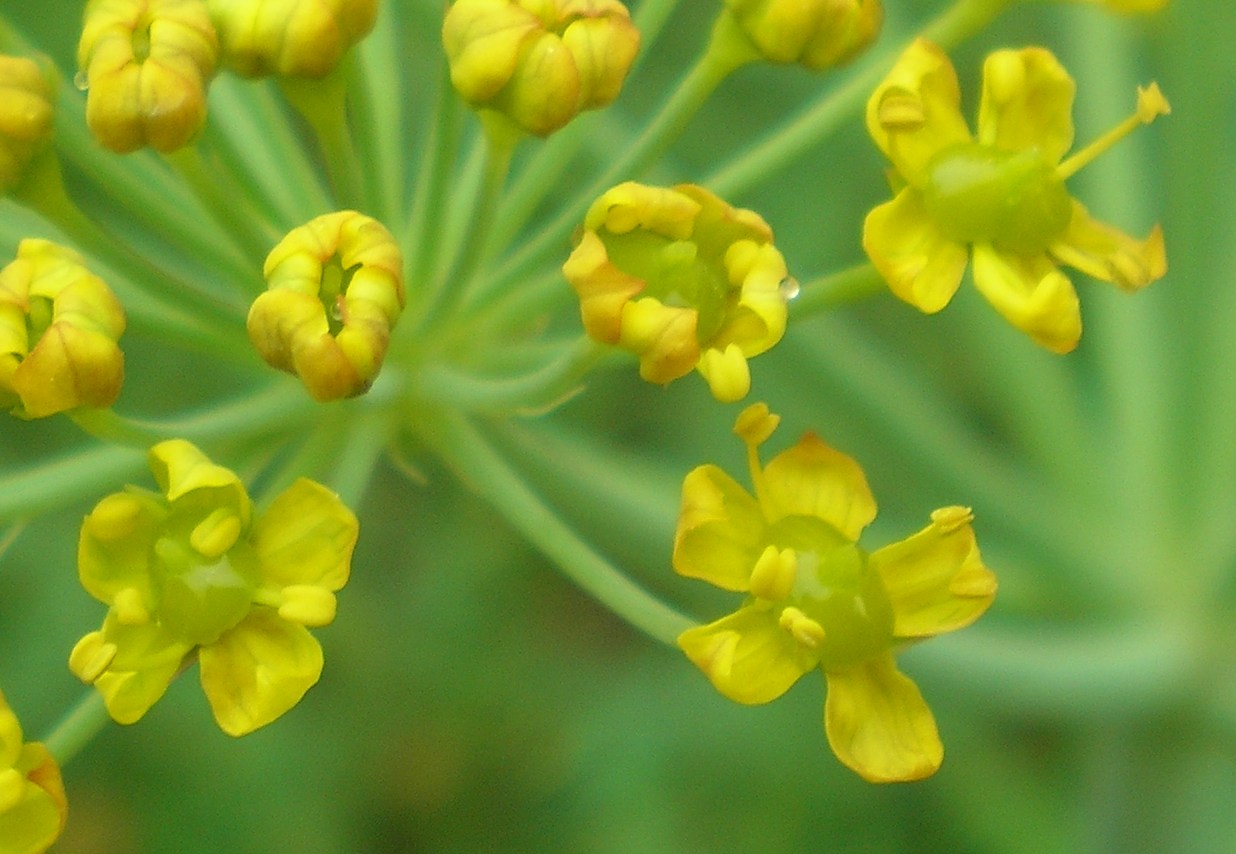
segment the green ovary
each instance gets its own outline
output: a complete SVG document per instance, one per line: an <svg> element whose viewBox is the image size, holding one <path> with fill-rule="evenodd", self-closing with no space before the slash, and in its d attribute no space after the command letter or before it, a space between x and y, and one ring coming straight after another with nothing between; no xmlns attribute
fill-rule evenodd
<svg viewBox="0 0 1236 854"><path fill-rule="evenodd" d="M26 323L28 348L32 349L39 341L51 324L54 317L54 308L52 300L46 297L31 297L29 303L29 310Z"/></svg>
<svg viewBox="0 0 1236 854"><path fill-rule="evenodd" d="M645 288L638 296L655 298L666 306L695 309L697 313L696 338L702 344L711 340L724 321L734 300L722 258L711 258L701 254L698 244L688 240L676 240L648 231L639 229L620 235L605 233L601 235L610 261L623 272L645 282Z"/></svg>
<svg viewBox="0 0 1236 854"><path fill-rule="evenodd" d="M824 629L825 638L817 650L823 669L851 666L885 652L892 647L893 613L891 603L877 575L869 566L866 554L824 521L813 517L790 516L774 524L772 533L779 548L793 548L798 558L798 571L793 591L782 605L796 607Z"/></svg>
<svg viewBox="0 0 1236 854"><path fill-rule="evenodd" d="M157 578L162 582L158 610L160 623L190 644L199 645L212 643L243 619L251 609L257 560L250 546L241 540L219 556L209 557L198 552L183 539L167 535L155 542L153 568Z"/></svg>
<svg viewBox="0 0 1236 854"><path fill-rule="evenodd" d="M1072 213L1072 201L1053 164L1048 162L1036 151L1009 152L978 144L966 144L947 149L936 156L928 167L928 178L922 190L925 207L932 219L948 238L961 243L989 242L1001 249L1023 255L1040 254L1067 229Z"/></svg>

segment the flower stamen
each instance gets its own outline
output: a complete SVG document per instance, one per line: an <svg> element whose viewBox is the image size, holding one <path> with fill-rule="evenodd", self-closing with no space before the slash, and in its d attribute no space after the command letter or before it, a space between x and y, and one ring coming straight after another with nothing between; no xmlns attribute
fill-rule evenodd
<svg viewBox="0 0 1236 854"><path fill-rule="evenodd" d="M1063 161L1057 168L1057 175L1063 180L1070 177L1141 125L1148 125L1160 116L1170 114L1172 108L1155 81L1145 87L1139 87L1137 105L1134 113L1088 145Z"/></svg>

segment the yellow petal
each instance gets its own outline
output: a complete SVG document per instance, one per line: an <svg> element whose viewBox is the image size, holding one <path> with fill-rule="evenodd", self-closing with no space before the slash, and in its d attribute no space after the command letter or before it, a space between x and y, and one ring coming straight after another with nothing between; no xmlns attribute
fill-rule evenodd
<svg viewBox="0 0 1236 854"><path fill-rule="evenodd" d="M1074 201L1073 214L1067 230L1048 250L1060 262L1076 268L1097 279L1114 283L1123 290L1134 291L1142 288L1165 275L1167 268L1163 235L1157 224L1145 239L1140 241L1112 227L1095 220L1081 203Z"/></svg>
<svg viewBox="0 0 1236 854"><path fill-rule="evenodd" d="M853 459L829 446L813 434L808 433L794 446L773 458L764 469L767 504L764 509L771 522L792 515L811 516L825 521L851 542L856 541L862 530L876 516L876 504L861 468Z"/></svg>
<svg viewBox="0 0 1236 854"><path fill-rule="evenodd" d="M38 418L83 406L105 408L114 403L120 392L124 375L123 355L113 339L94 331L83 329L64 323L54 323L41 337L37 345L15 370L12 376L12 388L21 397L26 416Z"/></svg>
<svg viewBox="0 0 1236 854"><path fill-rule="evenodd" d="M256 608L243 621L200 652L201 682L217 722L223 731L232 736L244 735L275 720L294 706L319 679L323 663L321 646L304 627L285 621L270 609Z"/></svg>
<svg viewBox="0 0 1236 854"><path fill-rule="evenodd" d="M102 630L86 635L74 649L70 658L70 666L76 675L93 683L103 697L110 716L118 723L130 724L139 720L164 693L192 646L173 637L158 624L124 625L110 612ZM104 660L97 654L109 644L115 647ZM97 668L106 659L106 667L98 673Z"/></svg>
<svg viewBox="0 0 1236 854"><path fill-rule="evenodd" d="M614 14L606 17L578 18L568 24L562 35L562 41L573 57L580 77L579 110L591 109L609 104L617 98L627 74L639 48L640 34L625 14Z"/></svg>
<svg viewBox="0 0 1236 854"><path fill-rule="evenodd" d="M210 0L212 18L220 40L222 61L240 75L251 77L271 75L320 78L336 67L347 49L371 29L377 14L378 0L320 0L310 3L293 0Z"/></svg>
<svg viewBox="0 0 1236 854"><path fill-rule="evenodd" d="M124 591L133 591L125 595L131 600L136 596L139 601L148 605L154 601L149 568L150 556L159 525L166 516L150 494L134 490L114 494L101 500L84 520L80 532L78 548L78 570L81 583L92 596L109 605Z"/></svg>
<svg viewBox="0 0 1236 854"><path fill-rule="evenodd" d="M542 33L529 39L528 45L521 52L518 64L507 85L498 97L486 105L501 112L525 130L539 136L545 136L567 124L578 112L581 85L579 72L572 54L556 34Z"/></svg>
<svg viewBox="0 0 1236 854"><path fill-rule="evenodd" d="M279 495L253 525L250 539L259 559L262 582L276 586L311 585L330 591L338 591L347 582L352 554L358 535L358 520L336 494L316 482L301 478Z"/></svg>
<svg viewBox="0 0 1236 854"><path fill-rule="evenodd" d="M1017 50L999 50L989 55L984 65L983 88L978 124L978 137L982 144L1012 152L1036 149L1051 163L1057 163L1072 146L1074 131L1071 113L1076 86L1073 80L1050 51L1038 46Z"/></svg>
<svg viewBox="0 0 1236 854"><path fill-rule="evenodd" d="M445 52L449 60L452 84L464 99L474 103L484 102L496 96L512 77L519 61L521 48L526 39L533 38L541 27L535 15L516 4L498 0L462 0L452 5L445 16L442 34Z"/></svg>
<svg viewBox="0 0 1236 854"><path fill-rule="evenodd" d="M970 624L985 612L993 600L997 585L995 575L983 564L970 522L971 516L966 508L951 507L935 511L932 524L908 538L880 549L870 555L869 564L880 576L894 611L894 635L898 638L921 638L955 630Z"/></svg>
<svg viewBox="0 0 1236 854"><path fill-rule="evenodd" d="M609 261L604 244L595 231L588 230L582 236L580 241L563 266L563 273L580 299L582 320L585 330L591 338L602 343L617 344L621 334L623 308L628 301L646 287L644 281L621 270Z"/></svg>
<svg viewBox="0 0 1236 854"><path fill-rule="evenodd" d="M681 505L672 559L674 570L682 576L701 579L724 589L739 592L747 591L753 569L764 547L765 524L761 511L754 498L725 472L712 464L695 468L684 480Z"/></svg>
<svg viewBox="0 0 1236 854"><path fill-rule="evenodd" d="M943 750L931 712L914 683L898 671L891 654L873 659L848 670L826 672L827 694L824 717L827 736L833 751L841 761L869 782L894 782L919 780L933 775L942 762Z"/></svg>
<svg viewBox="0 0 1236 854"><path fill-rule="evenodd" d="M947 305L960 285L968 259L967 247L948 238L940 231L926 212L921 193L913 188L906 188L891 201L875 207L866 218L863 231L863 247L895 295L926 313L938 312Z"/></svg>
<svg viewBox="0 0 1236 854"><path fill-rule="evenodd" d="M13 788L16 802L0 805L0 854L38 854L47 850L59 835L65 823L66 807L63 785L58 767L44 746L38 743L28 743L22 750L15 767L6 774L0 771L0 777L11 775L17 785Z"/></svg>
<svg viewBox="0 0 1236 854"><path fill-rule="evenodd" d="M868 101L866 112L867 128L873 139L901 174L911 185L922 186L925 180L927 165L935 154L952 145L970 141L970 133L960 112L960 91L955 71L947 55L935 45L918 38L904 52Z"/></svg>
<svg viewBox="0 0 1236 854"><path fill-rule="evenodd" d="M732 284L740 289L738 303L729 310L721 326L710 339L709 346L721 350L731 345L739 346L743 355L750 357L764 353L780 341L784 333L787 320L787 291L781 285L789 277L784 258L771 243L758 243L746 238L732 243L725 253L725 268Z"/></svg>
<svg viewBox="0 0 1236 854"><path fill-rule="evenodd" d="M1057 353L1068 353L1076 347L1082 331L1079 301L1072 285L1046 255L1023 257L999 252L989 244L976 244L974 248L974 281L980 292L1010 323L1027 334L1040 345Z"/></svg>
<svg viewBox="0 0 1236 854"><path fill-rule="evenodd" d="M805 673L819 665L819 656L798 643L789 632L780 627L775 610L747 606L713 623L687 630L678 637L678 644L692 662L701 669L720 693L729 699L746 704L766 703L782 695Z"/></svg>
<svg viewBox="0 0 1236 854"><path fill-rule="evenodd" d="M215 505L231 507L242 520L242 527L248 527L252 508L243 485L237 475L227 468L214 464L194 444L182 439L163 441L152 447L148 453L149 464L157 482L169 501L174 501L195 490L219 490Z"/></svg>
<svg viewBox="0 0 1236 854"><path fill-rule="evenodd" d="M699 363L700 351L696 331L698 312L693 308L669 306L651 296L628 302L623 306L620 337L618 345L638 355L640 359L640 376L648 382L666 384L689 373Z"/></svg>
<svg viewBox="0 0 1236 854"><path fill-rule="evenodd" d="M59 835L65 823L67 807L64 789L59 768L43 744L34 742L23 745L12 771L22 782L19 801L6 809L0 808L0 851L4 854L37 854L46 850Z"/></svg>

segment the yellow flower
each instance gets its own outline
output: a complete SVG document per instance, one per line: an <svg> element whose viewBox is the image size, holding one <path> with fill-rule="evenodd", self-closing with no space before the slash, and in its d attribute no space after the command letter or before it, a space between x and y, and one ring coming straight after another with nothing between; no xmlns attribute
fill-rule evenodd
<svg viewBox="0 0 1236 854"><path fill-rule="evenodd" d="M822 70L848 61L865 49L878 35L883 19L883 9L879 0L725 0L725 12L761 56L775 63L797 63L813 70Z"/></svg>
<svg viewBox="0 0 1236 854"><path fill-rule="evenodd" d="M757 448L774 432L779 419L758 403L741 413L734 428L746 445L754 496L715 465L700 466L685 478L673 556L675 571L748 596L735 613L682 633L678 644L724 696L741 703L761 704L779 697L806 672L820 668L828 681L824 724L831 747L840 760L872 783L927 778L941 765L942 748L931 713L914 683L897 670L893 652L902 645L967 626L988 609L996 590L995 576L984 566L970 524L973 517L968 507L944 507L931 514L931 523L913 536L868 554L856 544L861 531L876 516L876 506L860 466L810 433L762 467Z"/></svg>
<svg viewBox="0 0 1236 854"><path fill-rule="evenodd" d="M641 376L649 382L666 384L698 368L718 400L730 402L743 398L751 387L747 359L768 350L781 339L786 325L787 269L768 225L753 211L733 208L700 186L685 184L666 189L628 182L612 188L594 203L586 215L582 237L562 270L579 296L584 327L592 339L621 347L639 355Z"/></svg>
<svg viewBox="0 0 1236 854"><path fill-rule="evenodd" d="M53 128L53 89L39 65L32 59L0 55L0 194L6 193L20 182L28 165L51 139Z"/></svg>
<svg viewBox="0 0 1236 854"><path fill-rule="evenodd" d="M378 0L208 0L209 11L221 43L222 60L229 68L246 77L271 75L321 78L336 67L348 49L368 33L377 18Z"/></svg>
<svg viewBox="0 0 1236 854"><path fill-rule="evenodd" d="M442 35L454 87L469 104L501 114L527 133L545 136L566 124L580 112L609 104L617 97L639 47L639 36L624 5L616 0L457 0L446 13Z"/></svg>
<svg viewBox="0 0 1236 854"><path fill-rule="evenodd" d="M901 188L894 199L873 209L864 223L863 246L895 294L928 314L944 309L958 288L972 253L974 283L990 303L1013 324L1043 346L1061 354L1075 348L1081 333L1080 309L1073 285L1057 266L1060 262L1133 292L1167 272L1163 238L1158 225L1140 242L1092 218L1084 206L1069 195L1064 180L1136 127L1170 111L1156 84L1139 91L1137 112L1099 140L1060 162L1073 143L1072 104L1076 85L1050 52L1041 48L996 51L986 59L976 140L959 112L960 95L955 72L944 52L920 39L907 49L867 103L867 125L873 139L895 166L894 183Z"/></svg>
<svg viewBox="0 0 1236 854"><path fill-rule="evenodd" d="M265 361L274 367L298 375L314 398L325 402L366 392L382 365L391 332L405 304L402 257L396 240L380 222L352 210L323 215L290 232L268 255L263 272L270 288L252 303L247 322L249 337Z"/></svg>
<svg viewBox="0 0 1236 854"><path fill-rule="evenodd" d="M256 520L247 492L234 473L209 461L196 447L181 439L155 445L148 458L162 495L133 487L102 499L84 521L79 542L79 576L88 593L109 606L102 629L85 635L72 650L69 667L82 680L97 686L113 719L122 724L137 722L164 693L173 677L197 655L201 668L201 683L219 726L235 737L264 726L292 708L319 678L323 662L321 647L306 627L328 625L335 616L335 593L346 584L358 521L337 496L318 483L302 478L278 496Z"/></svg>
<svg viewBox="0 0 1236 854"><path fill-rule="evenodd" d="M42 743L24 743L20 723L0 692L0 851L4 854L38 854L48 849L62 832L67 814L67 804L59 767Z"/></svg>
<svg viewBox="0 0 1236 854"><path fill-rule="evenodd" d="M88 125L101 144L117 153L128 153L147 145L163 153L184 147L199 131L206 117L206 87L215 70L218 54L217 39L204 0L90 0L85 11L84 27L78 48L78 63L88 82L86 116Z"/></svg>
<svg viewBox="0 0 1236 854"><path fill-rule="evenodd" d="M24 239L19 245L16 259L0 271L0 406L14 407L14 414L33 419L84 406L103 408L111 405L119 394L124 378L124 357L116 343L126 327L122 306L102 280L90 273L78 253L42 239Z"/></svg>

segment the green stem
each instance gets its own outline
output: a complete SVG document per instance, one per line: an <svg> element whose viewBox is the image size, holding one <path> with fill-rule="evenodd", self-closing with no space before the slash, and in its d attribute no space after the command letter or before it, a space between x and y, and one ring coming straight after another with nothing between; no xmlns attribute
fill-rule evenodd
<svg viewBox="0 0 1236 854"><path fill-rule="evenodd" d="M317 165L307 148L305 138L294 129L286 104L280 101L274 82L245 80L225 74L211 83L211 118L205 130L223 151L231 157L233 167L264 198L276 223L285 230L308 220L313 216L331 211L334 206Z"/></svg>
<svg viewBox="0 0 1236 854"><path fill-rule="evenodd" d="M475 274L482 269L490 254L488 241L496 210L504 188L514 150L523 134L503 117L487 113L481 113L485 131L485 156L482 177L478 190L465 214L468 224L462 240L456 246L454 259L435 286L440 305L431 308L430 316L440 316L443 309L457 304L476 288Z"/></svg>
<svg viewBox="0 0 1236 854"><path fill-rule="evenodd" d="M383 413L369 408L349 424L343 446L334 458L334 464L324 481L338 493L345 504L355 510L359 508L364 499L373 476L390 440L392 422Z"/></svg>
<svg viewBox="0 0 1236 854"><path fill-rule="evenodd" d="M927 679L953 682L958 693L973 692L1009 711L1071 721L1093 721L1111 715L1124 716L1134 709L1143 715L1172 707L1181 698L1197 694L1199 682L1210 676L1189 632L1169 622L1149 623L1139 617L1136 624L1041 630L982 625L915 647L907 656L908 670L925 674Z"/></svg>
<svg viewBox="0 0 1236 854"><path fill-rule="evenodd" d="M275 245L281 236L278 230L252 199L249 191L228 172L217 164L206 164L198 146L190 145L164 156L165 161L169 163L192 190L199 201L223 230L227 231L248 262L248 269L257 270L271 247ZM250 293L254 288L246 287L258 277L252 276L239 280L231 280L229 284Z"/></svg>
<svg viewBox="0 0 1236 854"><path fill-rule="evenodd" d="M132 478L141 468L146 456L136 449L113 446L104 446L75 451L52 460L44 460L24 470L7 472L0 477L0 520L30 517L82 500L97 496L104 491L114 489L119 482Z"/></svg>
<svg viewBox="0 0 1236 854"><path fill-rule="evenodd" d="M243 334L235 331L245 311L241 302L204 293L156 266L129 246L103 230L79 209L64 187L57 159L49 152L32 165L32 170L15 192L18 200L47 219L84 251L96 257L119 274L108 277L109 283L125 305L131 320L156 335L187 339L211 349L234 346L235 338ZM124 287L129 281L140 287Z"/></svg>
<svg viewBox="0 0 1236 854"><path fill-rule="evenodd" d="M365 196L372 206L370 214L395 230L405 184L404 166L407 161L403 148L405 119L405 88L391 84L391 77L398 74L401 63L399 36L393 3L379 4L378 18L374 29L355 50L355 59L346 66L352 126L358 130L358 144L363 150L365 169Z"/></svg>
<svg viewBox="0 0 1236 854"><path fill-rule="evenodd" d="M855 116L862 114L866 100L907 45L909 41L874 53L857 72L838 88L831 90L815 105L764 136L763 141L749 146L735 160L701 182L724 198L738 197L763 182L779 169L802 155ZM946 50L956 46L981 30L1003 10L1010 0L959 0L922 28L918 36L934 42Z"/></svg>
<svg viewBox="0 0 1236 854"><path fill-rule="evenodd" d="M444 57L439 64L438 96L425 150L421 157L421 168L416 178L414 196L410 203L406 226L400 241L407 254L405 261L406 275L409 285L409 304L403 326L410 329L419 329L421 320L436 300L438 294L431 283L432 272L437 266L443 245L442 224L444 220L450 184L462 127L462 116L458 99L450 84Z"/></svg>
<svg viewBox="0 0 1236 854"><path fill-rule="evenodd" d="M519 460L526 471L531 471L561 504L570 508L575 517L595 531L591 536L609 538L616 546L642 548L649 542L669 542L673 537L683 474L660 460L637 454L613 444L610 438L542 420L500 423L498 439L510 458ZM665 565L663 553L650 565L659 568ZM605 489L596 489L601 482Z"/></svg>
<svg viewBox="0 0 1236 854"><path fill-rule="evenodd" d="M492 336L498 340L512 332L527 328L549 316L561 304L578 303L559 268L554 268L541 273L532 275L522 281L519 288L508 290L487 303L471 317L470 326L481 340L491 340L487 336Z"/></svg>
<svg viewBox="0 0 1236 854"><path fill-rule="evenodd" d="M792 297L790 302L791 318L795 322L888 292L884 279L870 262L863 262L844 270L811 280L801 286L797 297Z"/></svg>
<svg viewBox="0 0 1236 854"><path fill-rule="evenodd" d="M69 418L86 433L105 442L141 448L147 448L163 440L171 437L155 429L150 425L128 419L116 414L111 408L101 409L83 407L66 413Z"/></svg>
<svg viewBox="0 0 1236 854"><path fill-rule="evenodd" d="M450 410L441 410L436 418L424 423L425 437L457 475L497 509L499 513L557 566L561 572L598 601L639 630L669 645L673 645L677 636L694 623L642 589L593 550L541 500L480 434L470 421Z"/></svg>
<svg viewBox="0 0 1236 854"><path fill-rule="evenodd" d="M9 523L7 528L0 537L0 559L2 559L7 552L16 542L28 524L28 519L22 518L18 518Z"/></svg>
<svg viewBox="0 0 1236 854"><path fill-rule="evenodd" d="M552 409L579 391L582 377L609 352L609 348L595 343L585 337L576 340L566 347L557 348L558 354L529 373L513 376L481 377L444 363L427 367L419 372L415 380L418 395L467 410L491 413L540 413Z"/></svg>
<svg viewBox="0 0 1236 854"><path fill-rule="evenodd" d="M582 189L562 210L560 214L527 242L490 279L486 288L477 290L470 303L474 305L496 291L506 288L529 268L562 248L592 202L604 191L623 179L638 177L678 138L706 100L729 74L753 58L734 50L728 42L713 37L704 51L642 134L622 151L600 175Z"/></svg>
<svg viewBox="0 0 1236 854"><path fill-rule="evenodd" d="M94 195L123 202L123 211L106 211L108 216L118 212L138 220L159 240L152 245L169 246L207 268L208 274L202 277L210 283L218 279L243 280L251 274L249 264L221 229L212 221L203 222L200 209L181 182L174 181L162 162L150 152L140 152L120 157L102 148L92 136L84 121L84 104L81 93L67 83L62 83L57 98L56 149L67 164L71 164L97 188Z"/></svg>
<svg viewBox="0 0 1236 854"><path fill-rule="evenodd" d="M109 716L101 693L90 687L80 701L68 712L62 718L43 741L47 749L61 767L67 765L111 720Z"/></svg>
<svg viewBox="0 0 1236 854"><path fill-rule="evenodd" d="M348 118L347 65L355 60L346 55L338 67L325 77L317 80L283 77L278 81L285 98L313 129L322 150L338 202L343 206L364 212L368 210L364 191L365 181L353 139Z"/></svg>

